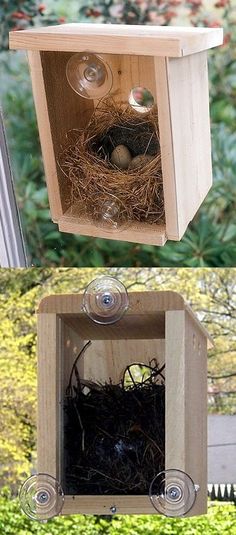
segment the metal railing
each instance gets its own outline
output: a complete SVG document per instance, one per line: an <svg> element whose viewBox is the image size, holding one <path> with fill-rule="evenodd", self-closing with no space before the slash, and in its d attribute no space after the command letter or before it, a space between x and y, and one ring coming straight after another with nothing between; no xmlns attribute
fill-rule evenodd
<svg viewBox="0 0 236 535"><path fill-rule="evenodd" d="M233 502L236 506L236 484L209 484L208 487L208 495L211 500L214 501Z"/></svg>

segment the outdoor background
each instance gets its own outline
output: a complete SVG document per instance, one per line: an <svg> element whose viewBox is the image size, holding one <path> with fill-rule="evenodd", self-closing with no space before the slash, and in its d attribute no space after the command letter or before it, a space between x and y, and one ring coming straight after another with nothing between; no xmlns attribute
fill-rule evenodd
<svg viewBox="0 0 236 535"><path fill-rule="evenodd" d="M0 535L28 535L33 534L66 535L76 534L93 535L97 533L115 535L203 535L227 535L235 533L233 526L236 516L235 505L213 503L209 509L208 515L191 519L170 519L153 515L143 516L115 516L110 521L105 518L93 516L87 517L80 515L58 518L43 526L31 521L21 513L16 496L20 485L36 468L36 316L35 311L41 298L51 293L73 293L82 292L88 283L98 275L107 274L118 277L126 286L129 292L144 290L175 290L182 294L191 306L212 336L215 344L208 356L208 405L210 414L235 414L236 400L236 371L234 366L236 350L236 269L162 269L158 268L138 269L112 268L108 269L32 268L27 270L0 269L0 380L1 384L0 405L0 485L1 489L0 506Z"/></svg>
<svg viewBox="0 0 236 535"><path fill-rule="evenodd" d="M18 201L28 249L29 265L42 266L157 266L236 266L236 224L235 220L236 200L236 134L235 130L236 112L236 0L173 0L167 2L163 0L46 0L45 4L32 0L2 0L0 6L0 47L1 83L0 92L12 161ZM50 221L47 195L27 63L25 52L8 52L8 31L41 24L60 23L67 21L107 22L133 24L183 25L224 27L224 46L209 51L210 97L214 186L180 243L170 242L162 248L153 246L98 239L59 233L56 225Z"/></svg>

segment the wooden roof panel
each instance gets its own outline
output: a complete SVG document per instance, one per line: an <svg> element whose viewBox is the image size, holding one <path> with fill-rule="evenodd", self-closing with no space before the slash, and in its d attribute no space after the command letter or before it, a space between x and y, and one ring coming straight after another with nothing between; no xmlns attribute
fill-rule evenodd
<svg viewBox="0 0 236 535"><path fill-rule="evenodd" d="M101 53L122 54L174 57L180 57L205 50L222 44L223 40L223 30L220 28L169 27L165 26L101 24L83 23L73 23L67 24L16 31L11 31L9 35L9 45L11 49L41 50L44 51L70 51L75 52L88 51Z"/></svg>

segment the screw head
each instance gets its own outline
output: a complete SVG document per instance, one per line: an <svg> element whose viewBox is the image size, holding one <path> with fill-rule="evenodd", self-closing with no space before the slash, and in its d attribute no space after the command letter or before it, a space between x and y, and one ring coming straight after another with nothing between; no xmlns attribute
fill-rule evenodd
<svg viewBox="0 0 236 535"><path fill-rule="evenodd" d="M43 490L36 492L35 500L38 505L46 505L48 502L50 498L48 491L44 490Z"/></svg>
<svg viewBox="0 0 236 535"><path fill-rule="evenodd" d="M114 303L114 298L111 293L106 292L106 293L103 294L101 300L103 305L107 307L112 306Z"/></svg>
<svg viewBox="0 0 236 535"><path fill-rule="evenodd" d="M115 505L114 505L110 507L110 512L113 514L115 514L117 510Z"/></svg>
<svg viewBox="0 0 236 535"><path fill-rule="evenodd" d="M182 492L181 488L177 485L171 485L167 488L166 493L166 495L169 500L174 501L180 500L182 497Z"/></svg>

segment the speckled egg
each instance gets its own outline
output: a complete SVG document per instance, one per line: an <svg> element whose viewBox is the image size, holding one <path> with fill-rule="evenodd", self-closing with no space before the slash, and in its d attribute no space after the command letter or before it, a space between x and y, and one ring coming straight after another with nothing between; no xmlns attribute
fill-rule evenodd
<svg viewBox="0 0 236 535"><path fill-rule="evenodd" d="M128 169L129 166L131 162L132 158L131 154L128 148L124 145L119 145L112 151L110 159L111 163L120 169L124 170Z"/></svg>
<svg viewBox="0 0 236 535"><path fill-rule="evenodd" d="M140 167L143 167L151 161L154 157L150 155L146 155L142 154L137 156L132 159L129 165L129 169L131 169L133 170Z"/></svg>

